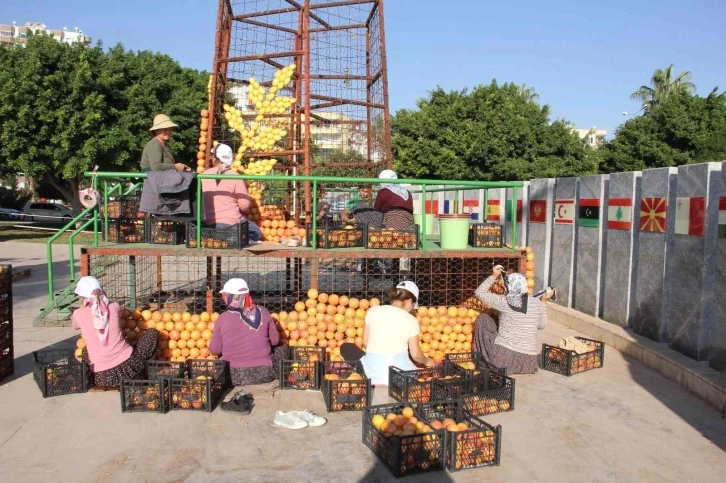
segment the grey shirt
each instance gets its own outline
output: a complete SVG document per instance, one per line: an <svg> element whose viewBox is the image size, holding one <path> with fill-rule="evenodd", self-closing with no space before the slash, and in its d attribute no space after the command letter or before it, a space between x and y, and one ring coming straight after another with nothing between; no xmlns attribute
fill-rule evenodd
<svg viewBox="0 0 726 483"><path fill-rule="evenodd" d="M154 137L146 145L142 153L141 162L141 171L163 171L176 169L175 166L175 161L168 147L164 145Z"/></svg>

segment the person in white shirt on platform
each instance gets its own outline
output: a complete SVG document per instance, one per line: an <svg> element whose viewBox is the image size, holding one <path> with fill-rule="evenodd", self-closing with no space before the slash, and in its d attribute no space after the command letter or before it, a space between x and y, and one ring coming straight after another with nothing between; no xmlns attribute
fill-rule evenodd
<svg viewBox="0 0 726 483"><path fill-rule="evenodd" d="M345 343L340 346L341 356L347 361L361 361L366 374L371 380L373 385L388 386L389 366L395 366L403 370L417 369L414 363L425 367L433 367L434 361L422 353L419 344L419 334L420 330L418 320L410 313L418 307L419 289L413 281L404 281L388 292L390 305L376 306L369 309L365 319L365 324L362 338L365 350L358 348L355 344Z"/></svg>

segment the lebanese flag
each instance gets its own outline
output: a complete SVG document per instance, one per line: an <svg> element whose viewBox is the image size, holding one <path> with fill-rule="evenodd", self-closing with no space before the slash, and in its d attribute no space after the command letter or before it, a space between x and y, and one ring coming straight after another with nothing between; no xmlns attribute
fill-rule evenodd
<svg viewBox="0 0 726 483"><path fill-rule="evenodd" d="M500 200L487 200L487 220L491 221L500 222Z"/></svg>
<svg viewBox="0 0 726 483"><path fill-rule="evenodd" d="M574 200L570 199L571 200L559 200L555 201L555 224L573 224L575 216L574 207Z"/></svg>
<svg viewBox="0 0 726 483"><path fill-rule="evenodd" d="M530 200L530 223L546 223L547 213L546 214L547 206L546 200Z"/></svg>
<svg viewBox="0 0 726 483"><path fill-rule="evenodd" d="M694 236L703 236L705 224L705 197L683 197L676 199L675 233L678 234Z"/></svg>
<svg viewBox="0 0 726 483"><path fill-rule="evenodd" d="M607 225L608 229L619 230L630 230L632 226L633 210L633 203L632 199L626 198L611 198L608 202L608 221Z"/></svg>

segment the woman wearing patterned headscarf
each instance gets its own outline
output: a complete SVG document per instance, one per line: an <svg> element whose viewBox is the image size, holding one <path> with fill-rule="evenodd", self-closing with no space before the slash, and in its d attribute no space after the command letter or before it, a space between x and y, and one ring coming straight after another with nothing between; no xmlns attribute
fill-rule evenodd
<svg viewBox="0 0 726 483"><path fill-rule="evenodd" d="M73 312L71 319L73 328L80 330L86 345L82 352L82 360L87 364L94 374L95 385L99 388L116 388L122 379L129 379L138 375L144 367L144 361L152 358L156 351L159 337L159 332L151 328L144 331L133 348L127 343L119 323L120 305L109 301L100 283L96 278L88 276L79 279L74 292L81 297L81 306Z"/></svg>
<svg viewBox="0 0 726 483"><path fill-rule="evenodd" d="M387 183L381 183L374 205L375 210L383 214L383 228L404 229L414 226L413 209L413 199L410 193L406 188L399 184ZM384 179L393 180L397 179L397 174L391 170L384 170L379 174L379 179Z"/></svg>
<svg viewBox="0 0 726 483"><path fill-rule="evenodd" d="M229 362L232 380L235 386L255 385L269 383L277 378L277 369L279 361L287 357L287 345L280 345L280 334L268 310L264 307L255 304L251 298L249 288L245 280L238 278L228 280L220 293L227 310L220 315L215 324L209 347L211 353Z"/></svg>
<svg viewBox="0 0 726 483"><path fill-rule="evenodd" d="M546 303L554 293L550 290L539 299L529 296L526 277L516 272L508 276L505 283L506 295L498 295L489 291L500 277L503 269L501 266L496 266L491 276L480 285L475 294L478 299L500 312L498 329L495 321L490 315L483 313L477 318L475 332L475 347L493 367L506 370L508 374L532 374L538 371L538 356L537 331L545 328L547 323Z"/></svg>

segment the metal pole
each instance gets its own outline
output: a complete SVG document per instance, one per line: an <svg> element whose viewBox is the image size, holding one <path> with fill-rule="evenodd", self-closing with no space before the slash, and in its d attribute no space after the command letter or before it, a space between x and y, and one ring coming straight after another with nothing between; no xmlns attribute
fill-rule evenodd
<svg viewBox="0 0 726 483"><path fill-rule="evenodd" d="M94 210L93 219L94 231L94 247L98 247L98 211L97 206ZM93 176L92 181L92 187L95 192L98 192L98 180L96 176Z"/></svg>
<svg viewBox="0 0 726 483"><path fill-rule="evenodd" d="M312 199L313 205L312 228L311 238L313 251L317 249L317 202L318 204L317 197L317 190L318 182L313 180L313 195L312 193L313 201Z"/></svg>
<svg viewBox="0 0 726 483"><path fill-rule="evenodd" d="M129 293L130 295L129 308L133 310L136 309L136 256L132 254L129 258Z"/></svg>
<svg viewBox="0 0 726 483"><path fill-rule="evenodd" d="M427 213L426 212L426 185L422 185L422 224L420 232L421 240L421 244L422 250L426 250L427 245L426 232L426 217Z"/></svg>
<svg viewBox="0 0 726 483"><path fill-rule="evenodd" d="M197 198L196 202L197 206L197 228L196 232L197 244L197 248L198 250L202 248L201 245L202 245L201 241L202 239L201 235L202 231L202 215L201 211L202 203L202 190L201 179L197 178Z"/></svg>
<svg viewBox="0 0 726 483"><path fill-rule="evenodd" d="M483 218L482 222L484 223L488 223L488 189L484 189L483 210Z"/></svg>
<svg viewBox="0 0 726 483"><path fill-rule="evenodd" d="M72 233L69 237L69 243L70 277L71 281L75 281L75 266L74 259L75 261L74 252L74 240L75 236L79 234L83 230L87 228L92 222L92 220L88 220Z"/></svg>
<svg viewBox="0 0 726 483"><path fill-rule="evenodd" d="M108 242L108 217L109 219L108 213L109 209L108 202L108 198L109 194L108 189L108 181L104 179L104 194L103 198L104 216L104 235L103 240ZM121 202L119 200L119 209ZM119 215L120 217L120 212Z"/></svg>

